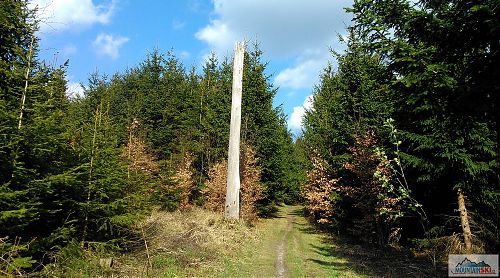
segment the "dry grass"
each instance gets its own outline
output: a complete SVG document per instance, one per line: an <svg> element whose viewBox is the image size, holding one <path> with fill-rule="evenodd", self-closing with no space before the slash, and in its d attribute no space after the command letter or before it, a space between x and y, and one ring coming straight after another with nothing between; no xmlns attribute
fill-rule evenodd
<svg viewBox="0 0 500 278"><path fill-rule="evenodd" d="M422 247L414 250L414 255L418 257L425 257L429 259L434 266L442 265L446 264L449 254L466 254L467 252L463 240L463 236L460 234L452 234L454 235L433 238L426 240L422 241L426 244ZM476 238L474 238L474 243L472 253L479 254L485 253L484 243L483 243Z"/></svg>
<svg viewBox="0 0 500 278"><path fill-rule="evenodd" d="M137 232L140 236L129 245L135 249L131 254L122 257L117 260L113 268L118 272L114 273L122 276L137 277L150 276L154 277L187 276L203 276L221 272L224 265L224 259L239 252L240 248L247 243L257 240L257 231L241 221L225 221L220 214L199 208L193 208L187 211L166 212L162 211L154 211L149 218L136 226Z"/></svg>
<svg viewBox="0 0 500 278"><path fill-rule="evenodd" d="M175 212L169 213L156 211L145 221L144 225L146 229L147 238L151 245L151 250L171 250L189 246L209 247L218 250L232 251L238 244L243 242L245 238L252 237L254 232L249 229L243 222L225 221L220 214L198 208L194 208L186 212Z"/></svg>
<svg viewBox="0 0 500 278"><path fill-rule="evenodd" d="M136 237L130 239L125 245L121 253L96 248L83 250L79 244L72 244L59 252L55 263L47 266L37 277L178 277L218 277L224 272L229 258L238 257L244 248L255 245L260 239L258 227L249 227L244 221L225 221L221 214L203 209L194 207L184 211L168 212L157 210L153 211L149 217L135 226L131 232Z"/></svg>

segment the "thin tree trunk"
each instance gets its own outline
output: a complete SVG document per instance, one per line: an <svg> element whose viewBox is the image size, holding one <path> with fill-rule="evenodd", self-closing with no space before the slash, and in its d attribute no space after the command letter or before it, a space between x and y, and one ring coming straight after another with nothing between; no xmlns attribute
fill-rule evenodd
<svg viewBox="0 0 500 278"><path fill-rule="evenodd" d="M200 103L199 123L200 137L200 142L202 142L201 161L201 169L199 177L199 184L202 184L203 175L204 171L204 156L205 148L203 145L205 142L204 137L205 139L205 136L202 122L203 104L204 91L203 89L201 90ZM210 85L210 78L208 81Z"/></svg>
<svg viewBox="0 0 500 278"><path fill-rule="evenodd" d="M460 213L460 216L463 233L466 250L467 253L471 253L472 249L472 235L469 223L468 215L465 202L465 198L462 190L458 188L458 205Z"/></svg>
<svg viewBox="0 0 500 278"><path fill-rule="evenodd" d="M129 130L128 155L128 164L129 164L127 168L127 180L130 180L130 169L133 165L135 163L135 159L133 163L131 160L131 156L132 140L132 133L133 123L129 126Z"/></svg>
<svg viewBox="0 0 500 278"><path fill-rule="evenodd" d="M24 89L22 93L21 100L21 104L19 116L18 126L18 130L20 130L22 126L23 112L24 112L27 92L29 79L29 75L31 70L31 62L33 54L33 47L35 39L35 35L32 35L30 44L29 49L28 57L28 62L25 75L25 84ZM15 166L19 157L19 144L17 144L17 146L14 152L14 154L12 164L15 168ZM11 179L14 180L15 174L15 170L13 170L11 174Z"/></svg>
<svg viewBox="0 0 500 278"><path fill-rule="evenodd" d="M94 162L95 148L97 129L100 125L101 117L99 106L96 110L94 118L94 125L92 142L91 149L91 153L89 169L89 177L86 202L86 207L84 225L82 237L82 246L84 246L87 235L88 227L89 209L91 198L93 178L93 166ZM101 104L101 110L102 108L102 102Z"/></svg>
<svg viewBox="0 0 500 278"><path fill-rule="evenodd" d="M21 99L21 105L19 118L18 125L18 129L21 129L22 124L23 114L25 108L25 104L28 86L29 80L29 76L31 68L31 61L33 53L33 46L35 38L35 36L32 36L30 44L28 58L28 62L25 77L25 84L23 92Z"/></svg>
<svg viewBox="0 0 500 278"><path fill-rule="evenodd" d="M225 207L225 219L239 219L239 206L240 176L239 163L240 147L241 113L242 87L243 65L245 47L244 42L236 42L233 66L232 102L231 109L230 134L228 157L227 189Z"/></svg>
<svg viewBox="0 0 500 278"><path fill-rule="evenodd" d="M152 269L152 266L150 254L148 244L147 242L145 233L142 225L140 225L142 237L145 247L147 258L147 265L146 272L147 276L149 273L149 269Z"/></svg>

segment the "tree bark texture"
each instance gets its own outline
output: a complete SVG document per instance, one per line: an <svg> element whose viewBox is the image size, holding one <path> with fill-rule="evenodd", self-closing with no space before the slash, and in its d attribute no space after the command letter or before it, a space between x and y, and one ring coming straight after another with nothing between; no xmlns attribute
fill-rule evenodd
<svg viewBox="0 0 500 278"><path fill-rule="evenodd" d="M464 241L467 254L472 252L472 235L469 223L468 215L465 202L465 198L462 189L458 189L458 205L459 209L462 228L463 231Z"/></svg>
<svg viewBox="0 0 500 278"><path fill-rule="evenodd" d="M240 172L239 167L240 145L241 115L242 89L243 65L245 47L244 42L237 42L235 46L235 51L233 65L232 103L231 108L230 133L228 156L228 164L227 189L225 207L225 219L239 219L239 213L240 207L239 203L240 183Z"/></svg>

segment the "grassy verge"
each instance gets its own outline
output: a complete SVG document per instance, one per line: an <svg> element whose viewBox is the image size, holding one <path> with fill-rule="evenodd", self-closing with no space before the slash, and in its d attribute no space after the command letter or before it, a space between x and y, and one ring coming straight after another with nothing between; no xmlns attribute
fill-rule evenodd
<svg viewBox="0 0 500 278"><path fill-rule="evenodd" d="M188 212L155 212L139 226L143 235L128 245L129 253L108 253L97 250L82 251L78 244L70 245L59 254L58 262L46 268L43 276L50 277L253 277L276 277L277 246L283 243L287 277L339 277L338 269L324 264L340 260L318 251L315 247L328 247L322 240L322 235L316 233L300 214L300 207L292 207L284 206L276 218L258 220L252 227L240 222L225 222L221 216L211 212L196 208ZM101 265L101 259L113 257L113 263L111 267Z"/></svg>
<svg viewBox="0 0 500 278"><path fill-rule="evenodd" d="M256 229L242 222L228 222L223 220L221 216L215 213L197 208L185 212L153 212L149 218L136 227L137 238L126 244L128 250L124 252L107 252L94 249L83 251L78 244L73 244L60 251L55 263L46 267L40 275L46 277L214 277L219 276L226 271L226 267L235 254L240 254L243 246L254 245L257 240ZM106 258L112 258L113 262L111 266L101 263Z"/></svg>
<svg viewBox="0 0 500 278"><path fill-rule="evenodd" d="M341 257L333 255L326 251L333 248L332 244L327 240L328 236L319 232L311 226L303 216L302 207L289 207L288 213L293 220L294 229L289 233L287 241L288 245L288 253L287 262L289 267L290 277L366 277L363 274L357 273L347 266L348 261Z"/></svg>
<svg viewBox="0 0 500 278"><path fill-rule="evenodd" d="M286 218L273 218L271 219L265 219L258 222L255 227L256 233L256 240L253 242L248 242L242 246L239 254L235 256L234 255L226 258L223 272L219 273L217 277L274 277L276 272L275 268L276 256L276 247L286 229Z"/></svg>
<svg viewBox="0 0 500 278"><path fill-rule="evenodd" d="M446 276L446 267L439 266L435 267L425 258L416 257L410 250L389 248L383 249L352 243L340 235L333 236L328 234L319 232L310 225L302 215L302 208L289 208L289 214L294 215L294 228L289 236L288 245L290 251L288 261L291 277L442 277Z"/></svg>
<svg viewBox="0 0 500 278"><path fill-rule="evenodd" d="M415 258L408 253L368 248L346 242L337 237L333 238L314 229L302 215L302 207L284 206L275 218L258 220L252 227L242 222L228 222L223 220L221 215L197 208L187 212L155 212L145 221L138 226L140 236L129 243L127 252L106 252L107 248L93 248L84 252L77 242L60 251L55 263L45 268L40 276L51 277L276 277L277 272L278 252L282 252L286 277L434 277L443 274L429 268L429 264ZM113 264L109 266L101 264L102 258L113 258Z"/></svg>
<svg viewBox="0 0 500 278"><path fill-rule="evenodd" d="M316 231L302 215L302 207L294 206L283 206L278 214L278 217L261 221L256 227L258 232L256 244L243 246L242 251L239 256L227 261L225 271L218 277L275 277L276 273L277 246L284 240L285 246L286 272L289 277L366 277L366 275L359 274L349 268L345 259L333 256L323 250L332 248L331 244L327 243L325 235Z"/></svg>

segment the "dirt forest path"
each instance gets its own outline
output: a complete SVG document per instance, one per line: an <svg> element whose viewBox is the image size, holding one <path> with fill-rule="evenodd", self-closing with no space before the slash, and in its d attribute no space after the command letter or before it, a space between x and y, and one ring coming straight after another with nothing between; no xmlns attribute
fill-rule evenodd
<svg viewBox="0 0 500 278"><path fill-rule="evenodd" d="M245 247L244 254L230 262L223 277L232 277L235 273L240 277L277 277L281 278L294 277L367 277L353 271L348 267L349 263L346 259L339 258L331 254L330 245L323 234L317 232L303 216L302 207L298 206L282 206L276 217L264 220L257 224L262 232L260 239L254 246Z"/></svg>
<svg viewBox="0 0 500 278"><path fill-rule="evenodd" d="M446 269L434 269L425 259L413 257L409 252L391 250L365 246L347 242L340 236L334 236L319 232L303 217L303 206L281 206L275 218L264 219L257 223L255 227L259 234L258 239L247 245L242 247L242 252L227 261L225 271L218 277L277 277L281 278L304 277L440 277L446 276Z"/></svg>
<svg viewBox="0 0 500 278"><path fill-rule="evenodd" d="M286 215L287 222L287 226L285 232L284 232L282 237L277 246L276 254L277 252L276 261L276 277L281 278L288 277L287 269L286 264L286 257L287 237L289 233L290 233L293 228L293 224L294 216L290 214Z"/></svg>

